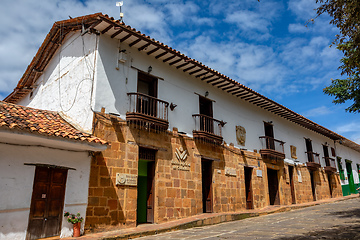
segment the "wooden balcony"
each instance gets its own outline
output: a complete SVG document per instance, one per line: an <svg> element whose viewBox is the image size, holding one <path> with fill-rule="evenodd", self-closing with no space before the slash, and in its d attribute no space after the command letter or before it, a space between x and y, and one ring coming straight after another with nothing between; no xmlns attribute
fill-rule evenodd
<svg viewBox="0 0 360 240"><path fill-rule="evenodd" d="M335 161L335 159L328 157L324 157L325 159L326 166L324 168L325 171L329 173L332 173L337 171Z"/></svg>
<svg viewBox="0 0 360 240"><path fill-rule="evenodd" d="M193 116L195 120L195 130L193 130L193 137L196 139L200 139L209 142L217 144L222 144L223 140L223 138L221 133L222 127L227 123L202 114L195 114L191 116Z"/></svg>
<svg viewBox="0 0 360 240"><path fill-rule="evenodd" d="M263 136L259 137L262 143L262 149L260 149L260 153L263 159L266 160L279 160L283 161L285 158L284 148L284 144L285 142L278 140L268 136Z"/></svg>
<svg viewBox="0 0 360 240"><path fill-rule="evenodd" d="M127 122L134 123L139 125L157 129L162 130L167 130L169 125L168 120L168 109L169 103L165 101L156 98L145 94L139 93L128 93L130 100L130 105L129 110L126 114L126 118Z"/></svg>
<svg viewBox="0 0 360 240"><path fill-rule="evenodd" d="M317 153L308 151L307 153L306 151L306 153L308 157L308 162L306 162L306 164L309 169L316 170L321 167L319 154Z"/></svg>

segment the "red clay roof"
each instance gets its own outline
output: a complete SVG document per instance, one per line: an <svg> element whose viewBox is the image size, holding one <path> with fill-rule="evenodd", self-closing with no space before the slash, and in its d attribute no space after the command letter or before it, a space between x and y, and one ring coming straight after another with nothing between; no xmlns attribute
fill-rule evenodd
<svg viewBox="0 0 360 240"><path fill-rule="evenodd" d="M107 142L89 134L81 132L73 127L67 122L57 113L52 111L48 111L31 108L4 102L0 100L0 129L11 129L18 130L26 132L34 133L46 136L58 137L72 140L92 143L107 144Z"/></svg>

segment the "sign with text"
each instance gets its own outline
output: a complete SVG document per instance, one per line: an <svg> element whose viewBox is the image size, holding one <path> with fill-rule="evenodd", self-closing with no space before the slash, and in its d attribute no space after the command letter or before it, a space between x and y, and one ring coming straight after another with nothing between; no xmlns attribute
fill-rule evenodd
<svg viewBox="0 0 360 240"><path fill-rule="evenodd" d="M137 179L138 179L137 175L132 174L118 173L116 175L116 185L136 186L137 186Z"/></svg>

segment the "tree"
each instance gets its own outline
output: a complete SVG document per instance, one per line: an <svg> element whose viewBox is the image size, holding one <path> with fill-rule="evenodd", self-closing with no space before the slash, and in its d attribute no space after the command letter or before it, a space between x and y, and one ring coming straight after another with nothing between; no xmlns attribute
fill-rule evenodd
<svg viewBox="0 0 360 240"><path fill-rule="evenodd" d="M352 105L345 110L349 112L360 113L360 0L316 0L316 2L321 4L317 9L317 17L325 13L329 14L332 19L329 23L336 26L340 31L339 35L334 39L333 44L336 44L338 49L343 52L344 56L341 60L341 65L339 68L342 75L347 75L348 77L344 79L334 79L329 87L324 88L324 93L335 97L332 103L339 104L344 103L347 101L353 101Z"/></svg>

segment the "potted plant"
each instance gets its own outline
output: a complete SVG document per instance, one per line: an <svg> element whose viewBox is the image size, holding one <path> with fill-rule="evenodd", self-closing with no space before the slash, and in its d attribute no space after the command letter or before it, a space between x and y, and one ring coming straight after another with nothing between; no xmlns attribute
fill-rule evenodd
<svg viewBox="0 0 360 240"><path fill-rule="evenodd" d="M71 213L67 212L65 212L64 215L64 217L67 217L67 220L68 222L73 224L73 237L78 237L80 236L80 232L81 222L83 221L83 217L80 216L80 212L79 212L76 214Z"/></svg>

